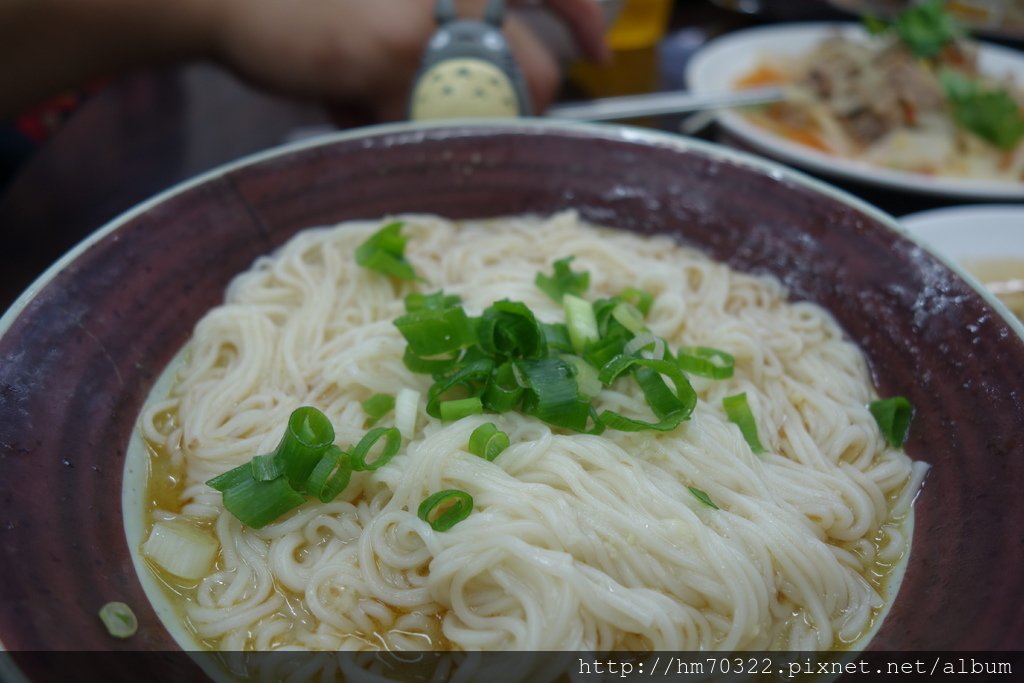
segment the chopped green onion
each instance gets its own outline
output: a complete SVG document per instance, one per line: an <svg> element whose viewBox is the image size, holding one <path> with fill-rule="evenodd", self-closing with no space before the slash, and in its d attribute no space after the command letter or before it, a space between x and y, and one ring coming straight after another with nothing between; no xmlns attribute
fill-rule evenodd
<svg viewBox="0 0 1024 683"><path fill-rule="evenodd" d="M679 348L678 353L678 362L683 371L696 375L716 379L726 379L732 377L734 370L735 360L732 355L720 350L708 347L697 346Z"/></svg>
<svg viewBox="0 0 1024 683"><path fill-rule="evenodd" d="M568 354L564 354L558 357L569 364L573 369L579 394L588 398L593 398L602 390L603 386L599 377L597 369L578 356Z"/></svg>
<svg viewBox="0 0 1024 683"><path fill-rule="evenodd" d="M714 509L721 509L712 500L707 493L697 488L688 485L688 490L703 504Z"/></svg>
<svg viewBox="0 0 1024 683"><path fill-rule="evenodd" d="M461 306L442 309L427 308L417 309L398 318L393 322L408 343L408 347L417 357L428 358L445 354L451 354L475 343L476 339L473 325Z"/></svg>
<svg viewBox="0 0 1024 683"><path fill-rule="evenodd" d="M395 398L393 395L378 393L362 402L362 407L367 416L367 426L371 427L395 407Z"/></svg>
<svg viewBox="0 0 1024 683"><path fill-rule="evenodd" d="M428 359L422 358L417 355L407 346L403 355L403 361L405 365L410 371L420 374L435 375L449 372L457 367L460 360L459 354L452 354Z"/></svg>
<svg viewBox="0 0 1024 683"><path fill-rule="evenodd" d="M475 396L462 399L443 401L439 405L440 419L446 421L452 421L460 419L467 416L480 414L484 411L481 397Z"/></svg>
<svg viewBox="0 0 1024 683"><path fill-rule="evenodd" d="M592 304L585 300L567 293L562 300L570 341L575 352L581 355L586 347L600 338L597 322Z"/></svg>
<svg viewBox="0 0 1024 683"><path fill-rule="evenodd" d="M523 374L527 387L523 400L523 412L536 417L550 424L584 432L590 415L590 402L580 395L574 372L571 366L561 359L549 357L537 360L516 360L516 366Z"/></svg>
<svg viewBox="0 0 1024 683"><path fill-rule="evenodd" d="M282 465L289 482L294 489L301 490L313 469L326 449L333 444L335 436L333 426L328 418L319 410L309 405L295 409L289 418L287 429L274 455Z"/></svg>
<svg viewBox="0 0 1024 683"><path fill-rule="evenodd" d="M630 287L621 292L616 298L633 306L644 316L648 315L652 306L654 297L650 292Z"/></svg>
<svg viewBox="0 0 1024 683"><path fill-rule="evenodd" d="M222 492L224 507L244 524L259 529L306 502L306 495L314 495L324 503L333 500L347 485L354 470L362 471L375 470L383 466L395 456L401 447L402 433L398 427L377 427L368 431L350 453L346 453L333 444L335 433L329 419L319 410L307 406L295 410L289 419L288 428L275 453L256 456L248 462L209 480L207 484ZM415 413L418 402L418 392L403 389L395 401L396 424L402 424L410 433L415 424ZM384 441L376 458L368 463L368 454L383 437Z"/></svg>
<svg viewBox="0 0 1024 683"><path fill-rule="evenodd" d="M226 509L244 524L255 529L262 528L286 513L300 506L306 501L305 497L291 486L287 477L282 477L269 481L258 481L251 477L223 491L223 501Z"/></svg>
<svg viewBox="0 0 1024 683"><path fill-rule="evenodd" d="M494 369L487 382L483 397L483 402L487 409L501 413L514 409L519 404L525 389L517 380L515 366L512 361L507 361Z"/></svg>
<svg viewBox="0 0 1024 683"><path fill-rule="evenodd" d="M573 272L569 265L574 259L573 255L554 261L552 275L537 273L535 281L536 286L543 291L556 302L562 302L564 294L580 296L588 289L590 281L589 271Z"/></svg>
<svg viewBox="0 0 1024 683"><path fill-rule="evenodd" d="M469 516L473 508L473 499L471 495L458 489L448 489L433 494L424 500L420 505L417 512L419 518L429 523L435 531L446 531L456 524Z"/></svg>
<svg viewBox="0 0 1024 683"><path fill-rule="evenodd" d="M462 302L458 295L447 295L442 291L438 291L430 294L426 294L415 292L407 294L404 301L406 311L410 313L419 310L427 309L436 310L442 310L460 306Z"/></svg>
<svg viewBox="0 0 1024 683"><path fill-rule="evenodd" d="M471 434L468 444L469 452L491 462L502 452L509 447L510 443L507 433L500 431L494 423L487 422L477 427Z"/></svg>
<svg viewBox="0 0 1024 683"><path fill-rule="evenodd" d="M368 471L377 470L391 460L401 447L401 435L398 429L393 427L386 428L380 427L369 430L351 451L350 458L353 471ZM383 437L385 442L378 456L371 462L367 462L367 456L372 448Z"/></svg>
<svg viewBox="0 0 1024 683"><path fill-rule="evenodd" d="M321 502L326 503L331 501L346 488L350 481L353 470L351 455L343 451L336 446L332 446L325 453L311 474L306 484L307 492L317 497Z"/></svg>
<svg viewBox="0 0 1024 683"><path fill-rule="evenodd" d="M754 453L764 453L765 449L759 440L756 422L748 402L746 392L724 398L723 403L728 419L739 427L741 433Z"/></svg>
<svg viewBox="0 0 1024 683"><path fill-rule="evenodd" d="M543 323L542 321L541 326L548 349L555 352L572 352L573 348L569 336L568 327L562 323Z"/></svg>
<svg viewBox="0 0 1024 683"><path fill-rule="evenodd" d="M225 491L249 479L253 478L252 460L229 470L207 481L207 485L223 493Z"/></svg>
<svg viewBox="0 0 1024 683"><path fill-rule="evenodd" d="M544 331L531 310L524 303L506 300L495 302L482 313L477 325L477 336L480 347L487 355L500 359L517 358L540 358L546 354L547 346Z"/></svg>
<svg viewBox="0 0 1024 683"><path fill-rule="evenodd" d="M896 396L890 398L877 400L869 404L869 410L874 417L887 443L894 448L901 448L906 439L913 413L913 408L911 404L905 397Z"/></svg>
<svg viewBox="0 0 1024 683"><path fill-rule="evenodd" d="M459 388L463 389L472 396L478 396L481 388L491 376L495 364L492 360L484 358L469 362L459 368L449 376L437 380L430 388L428 392L426 408L427 413L433 417L441 419L440 406L449 392Z"/></svg>
<svg viewBox="0 0 1024 683"><path fill-rule="evenodd" d="M250 464L253 478L259 481L267 481L275 479L285 473L284 467L282 461L278 458L276 453L257 455L252 459Z"/></svg>
<svg viewBox="0 0 1024 683"><path fill-rule="evenodd" d="M582 355L587 362L596 368L603 368L614 359L624 354L625 347L631 340L629 333L619 325L615 330L588 347Z"/></svg>
<svg viewBox="0 0 1024 683"><path fill-rule="evenodd" d="M607 427L623 431L639 431L649 429L669 432L691 416L697 401L697 394L675 362L658 359L648 359L631 356L618 356L601 369L600 378L603 383L609 384L629 369L640 386L650 407L658 420L653 422L626 417L613 411L606 410L601 413L600 420ZM675 386L674 392L664 383L663 375L669 378Z"/></svg>
<svg viewBox="0 0 1024 683"><path fill-rule="evenodd" d="M111 636L122 639L129 638L138 631L138 622L136 616L130 607L125 602L113 601L103 605L99 611L99 617Z"/></svg>
<svg viewBox="0 0 1024 683"><path fill-rule="evenodd" d="M638 335L647 330L643 315L633 304L624 301L620 301L613 307L612 312L613 318L634 335Z"/></svg>
<svg viewBox="0 0 1024 683"><path fill-rule="evenodd" d="M650 332L643 332L628 341L623 348L623 354L627 356L641 356L641 352L645 351L649 351L649 358L662 359L666 358L667 345L664 339L655 335Z"/></svg>
<svg viewBox="0 0 1024 683"><path fill-rule="evenodd" d="M402 280L414 280L419 279L410 263L405 259L404 252L407 239L399 233L404 225L400 220L386 225L360 245L356 251L356 261L359 265Z"/></svg>

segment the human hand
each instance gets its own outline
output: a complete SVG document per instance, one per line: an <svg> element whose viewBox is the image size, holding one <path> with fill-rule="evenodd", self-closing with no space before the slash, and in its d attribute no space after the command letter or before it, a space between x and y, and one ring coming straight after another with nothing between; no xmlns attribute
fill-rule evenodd
<svg viewBox="0 0 1024 683"><path fill-rule="evenodd" d="M397 119L403 116L412 82L427 42L436 29L433 0L303 0L298 5L295 0L221 0L214 40L214 56L257 85L293 95L321 99L329 105L364 108L373 119ZM511 49L522 69L535 109L542 112L556 95L561 79L560 68L546 47L514 16L507 16L504 28ZM566 19L585 56L599 61L606 58L601 10L594 0L547 0L548 7ZM458 3L461 16L480 16L484 0L463 0ZM510 4L527 4L527 0Z"/></svg>

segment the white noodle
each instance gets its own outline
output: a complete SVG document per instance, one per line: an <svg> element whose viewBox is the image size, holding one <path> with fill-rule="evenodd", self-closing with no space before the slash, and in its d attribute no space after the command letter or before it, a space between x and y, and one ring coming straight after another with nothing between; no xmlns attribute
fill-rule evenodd
<svg viewBox="0 0 1024 683"><path fill-rule="evenodd" d="M737 273L671 241L585 225L573 212L543 220L527 217L457 223L430 216L406 216L407 256L430 287L461 296L470 315L505 297L523 301L544 321L560 320L561 309L532 283L555 259L574 255L573 268L591 273L590 299L638 286L656 295L647 324L672 347L701 345L722 349L736 357L735 377L720 381L693 379L701 399L691 419L670 433L565 434L522 414L476 416L445 424L429 417L417 401L416 430L398 456L376 472L358 473L336 502L311 503L260 531L245 528L226 511L205 480L276 446L291 410L309 403L329 415L342 447L356 442L365 431L360 402L376 393L427 392L431 379L411 373L402 362L404 342L391 321L404 312L402 297L413 288L354 265L353 250L382 224L368 221L305 231L231 283L226 302L199 322L172 396L153 405L141 420L145 437L185 466L180 515L212 522L222 548L215 573L203 580L183 608L193 629L215 648L237 648L603 650L640 644L657 650L819 648L838 647L865 632L883 601L876 585L864 579L878 556L892 563L909 543L890 510L895 500L904 515L923 474L903 452L887 448L866 406L874 396L864 359L825 311L806 303L790 303L776 280ZM435 532L415 514L422 499L444 488L461 488L475 497L474 513L447 532ZM767 454L755 455L722 409L722 397L746 391ZM512 445L492 463L467 452L468 435L486 418L508 433ZM597 397L603 407L644 410L639 389L622 381ZM687 490L701 488L721 509L709 509Z"/></svg>

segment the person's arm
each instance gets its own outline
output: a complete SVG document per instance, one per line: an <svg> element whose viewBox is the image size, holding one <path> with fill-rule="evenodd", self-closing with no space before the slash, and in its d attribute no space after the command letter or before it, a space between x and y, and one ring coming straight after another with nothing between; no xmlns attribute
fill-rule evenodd
<svg viewBox="0 0 1024 683"><path fill-rule="evenodd" d="M120 74L129 69L188 59L216 59L249 80L270 90L328 102L358 102L382 118L400 117L410 85L430 34L435 30L433 0L0 0L0 120L38 101L96 76ZM543 109L557 90L560 74L551 56L527 29L510 17L505 25L510 44L519 61L535 102ZM566 17L589 57L602 57L602 18L595 0L549 0L552 8ZM479 8L481 0L465 0L460 6L467 14Z"/></svg>
<svg viewBox="0 0 1024 683"><path fill-rule="evenodd" d="M99 76L119 74L132 67L172 62L180 59L206 56L212 52L216 22L213 11L217 4L201 0L1 0L0 5L0 120L10 117L46 98Z"/></svg>

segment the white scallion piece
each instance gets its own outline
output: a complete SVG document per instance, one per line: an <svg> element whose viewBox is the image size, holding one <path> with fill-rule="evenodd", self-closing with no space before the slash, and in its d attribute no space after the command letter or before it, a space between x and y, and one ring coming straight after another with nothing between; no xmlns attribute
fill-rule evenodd
<svg viewBox="0 0 1024 683"><path fill-rule="evenodd" d="M149 537L142 547L143 554L166 572L178 577L192 580L201 578L209 573L219 548L219 542L210 534L181 522L160 521L155 523Z"/></svg>
<svg viewBox="0 0 1024 683"><path fill-rule="evenodd" d="M415 432L419 407L420 392L409 388L401 388L396 396L394 411L394 425L405 439L412 439Z"/></svg>
<svg viewBox="0 0 1024 683"><path fill-rule="evenodd" d="M138 631L138 621L132 609L125 602L113 601L105 604L99 611L99 617L112 637L124 639L129 638Z"/></svg>

